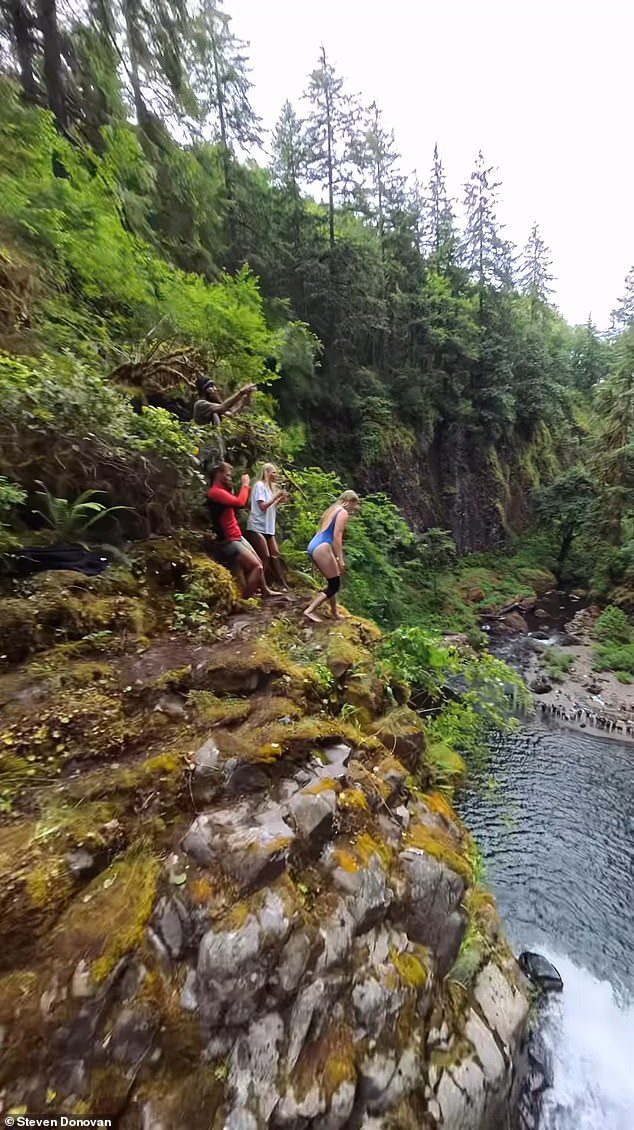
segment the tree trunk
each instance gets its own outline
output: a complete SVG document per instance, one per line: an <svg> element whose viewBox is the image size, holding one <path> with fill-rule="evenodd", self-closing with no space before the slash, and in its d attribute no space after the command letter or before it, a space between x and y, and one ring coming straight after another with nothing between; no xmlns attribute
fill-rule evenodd
<svg viewBox="0 0 634 1130"><path fill-rule="evenodd" d="M30 101L37 102L38 90L33 69L33 54L32 23L31 18L22 0L10 0L9 10L11 25L19 68L22 88L24 96Z"/></svg>
<svg viewBox="0 0 634 1130"><path fill-rule="evenodd" d="M49 106L53 113L59 126L63 129L67 128L68 120L61 60L61 43L57 21L56 0L38 0L38 6L39 26L43 36L44 60L44 78Z"/></svg>
<svg viewBox="0 0 634 1130"><path fill-rule="evenodd" d="M135 30L130 0L124 0L123 6L129 62L128 75L132 89L136 116L138 125L143 127L149 117L142 93L141 86L138 54L135 39Z"/></svg>

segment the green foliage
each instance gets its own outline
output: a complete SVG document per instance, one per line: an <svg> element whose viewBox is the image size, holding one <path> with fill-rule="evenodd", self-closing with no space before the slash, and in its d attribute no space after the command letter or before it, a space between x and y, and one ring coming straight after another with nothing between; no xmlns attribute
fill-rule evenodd
<svg viewBox="0 0 634 1130"><path fill-rule="evenodd" d="M175 605L175 611L173 625L175 629L183 631L205 627L209 624L211 615L211 607L209 601L209 589L203 582L196 580L191 580L182 592L175 593L174 597Z"/></svg>
<svg viewBox="0 0 634 1130"><path fill-rule="evenodd" d="M126 529L143 535L153 530L166 531L181 523L201 498L202 482L193 454L194 442L167 411L149 408L138 416L123 395L87 366L64 356L42 358L32 363L0 355L0 398L4 409L0 419L0 473L12 478L30 492L38 487L44 465L47 469L47 487L53 498L66 499L88 491L100 491L105 502L130 508L122 523Z"/></svg>
<svg viewBox="0 0 634 1130"><path fill-rule="evenodd" d="M460 661L456 649L444 647L440 641L420 627L401 627L392 632L382 641L377 650L377 656L383 675L392 681L404 684L412 691L422 691L436 702L448 688L450 676L459 673Z"/></svg>
<svg viewBox="0 0 634 1130"><path fill-rule="evenodd" d="M419 537L419 553L423 563L433 575L434 593L437 594L437 574L450 568L455 562L457 555L456 545L449 531L436 528L431 528Z"/></svg>
<svg viewBox="0 0 634 1130"><path fill-rule="evenodd" d="M634 675L634 644L605 643L595 648L594 669L598 671L617 671L623 674Z"/></svg>
<svg viewBox="0 0 634 1130"><path fill-rule="evenodd" d="M80 537L86 538L90 536L89 532L93 526L104 521L115 513L128 509L122 506L108 506L96 501L96 496L102 492L91 490L85 492L72 502L66 499L54 497L44 486L42 491L36 492L34 496L39 505L35 510L44 520L56 538L64 542L72 542Z"/></svg>
<svg viewBox="0 0 634 1130"><path fill-rule="evenodd" d="M597 619L594 629L595 637L600 641L621 643L625 644L630 642L632 635L632 629L626 614L620 609L610 604Z"/></svg>
<svg viewBox="0 0 634 1130"><path fill-rule="evenodd" d="M563 681L565 677L569 672L575 661L575 656L554 648L550 648L544 652L542 659L542 664L548 675L551 679L558 682Z"/></svg>

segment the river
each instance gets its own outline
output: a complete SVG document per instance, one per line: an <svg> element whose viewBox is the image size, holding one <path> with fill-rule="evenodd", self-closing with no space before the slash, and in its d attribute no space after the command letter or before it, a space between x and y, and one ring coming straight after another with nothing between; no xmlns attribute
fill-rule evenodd
<svg viewBox="0 0 634 1130"><path fill-rule="evenodd" d="M460 798L460 810L483 851L488 885L495 891L507 933L517 951L534 948L550 958L564 977L564 994L548 999L542 1030L553 1059L554 1083L546 1098L539 1130L634 1130L634 747L593 735L548 729L534 722L515 735L495 739L491 759L472 789Z"/></svg>

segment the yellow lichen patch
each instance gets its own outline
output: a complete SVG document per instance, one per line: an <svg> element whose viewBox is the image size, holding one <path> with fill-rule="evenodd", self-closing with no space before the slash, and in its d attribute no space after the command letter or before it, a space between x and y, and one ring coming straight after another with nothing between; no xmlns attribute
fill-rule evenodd
<svg viewBox="0 0 634 1130"><path fill-rule="evenodd" d="M333 853L333 858L336 864L344 870L350 873L356 873L359 869L359 863L356 857L348 850L341 848L336 848Z"/></svg>
<svg viewBox="0 0 634 1130"><path fill-rule="evenodd" d="M437 859L461 876L468 884L472 882L472 869L468 860L458 853L453 842L450 837L437 828L421 824L415 824L409 830L406 841L407 845L423 851Z"/></svg>
<svg viewBox="0 0 634 1130"><path fill-rule="evenodd" d="M433 812L440 814L448 821L454 824L458 824L458 816L445 796L439 792L423 793L421 798L427 807Z"/></svg>
<svg viewBox="0 0 634 1130"><path fill-rule="evenodd" d="M399 952L393 949L390 954L392 964L398 973L403 983L410 988L420 988L425 985L428 979L428 971L424 963L421 958L410 952Z"/></svg>
<svg viewBox="0 0 634 1130"><path fill-rule="evenodd" d="M357 788L350 788L342 791L339 796L338 803L342 809L369 811L369 807L367 799L363 791Z"/></svg>
<svg viewBox="0 0 634 1130"><path fill-rule="evenodd" d="M98 983L107 976L121 958L141 942L144 930L153 908L159 871L159 861L145 850L131 851L114 861L111 866L90 884L83 895L75 899L64 913L50 936L49 943L51 954L66 967L73 968L81 958L90 963L92 976Z"/></svg>
<svg viewBox="0 0 634 1130"><path fill-rule="evenodd" d="M368 832L364 832L358 838L355 845L355 850L363 865L367 867L372 857L376 855L386 869L389 868L393 857L393 850L385 843L372 837Z"/></svg>
<svg viewBox="0 0 634 1130"><path fill-rule="evenodd" d="M311 795L319 795L324 792L331 791L339 792L341 788L341 785L339 781L333 778L324 777L320 779L312 785L306 787L303 791L304 794Z"/></svg>

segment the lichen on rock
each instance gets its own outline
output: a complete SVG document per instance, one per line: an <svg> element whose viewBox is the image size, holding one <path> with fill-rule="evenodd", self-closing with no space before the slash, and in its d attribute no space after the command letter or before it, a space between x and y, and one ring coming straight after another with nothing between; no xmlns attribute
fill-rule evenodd
<svg viewBox="0 0 634 1130"><path fill-rule="evenodd" d="M394 705L372 659L378 630L353 616L323 636L305 631L293 609L282 615L240 607L230 575L205 555L205 535L181 535L136 546L131 566L94 579L63 576L26 587L4 615L13 625L27 608L24 646L13 648L0 682L0 797L8 810L0 834L2 972L0 976L0 1029L4 1035L6 1103L43 1111L50 1091L63 1111L99 1115L110 1102L123 1130L147 1126L223 1130L304 1127L339 1130L353 1117L363 1126L431 1126L460 1102L461 1087L504 1098L525 1017L523 992L490 895L474 886L473 845L436 781L423 723L411 707ZM178 599L195 585L209 594L209 618L198 633L174 626ZM448 1035L432 1045L425 1042L431 1023Z"/></svg>

